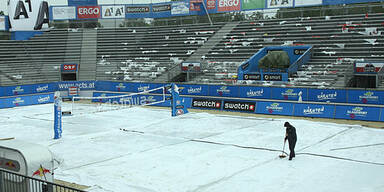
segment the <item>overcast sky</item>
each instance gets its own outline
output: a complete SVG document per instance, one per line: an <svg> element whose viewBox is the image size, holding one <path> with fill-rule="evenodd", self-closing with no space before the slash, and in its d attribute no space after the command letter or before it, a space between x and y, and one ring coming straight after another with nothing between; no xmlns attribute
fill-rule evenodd
<svg viewBox="0 0 384 192"><path fill-rule="evenodd" d="M98 3L101 4L128 4L133 3L138 4L155 3L164 2L168 2L171 0L98 0ZM50 6L51 5L67 5L67 0L47 0ZM7 1L9 0L0 0L0 11L5 11L3 12L7 15L8 14L7 5Z"/></svg>

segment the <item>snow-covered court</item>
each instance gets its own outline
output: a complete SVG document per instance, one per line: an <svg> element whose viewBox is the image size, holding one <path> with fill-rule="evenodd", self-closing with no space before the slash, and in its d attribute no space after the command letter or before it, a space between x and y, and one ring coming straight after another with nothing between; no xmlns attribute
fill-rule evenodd
<svg viewBox="0 0 384 192"><path fill-rule="evenodd" d="M169 108L147 108L139 107L103 112L75 114L71 116L63 117L63 138L53 141L53 104L47 104L0 110L1 138L15 137L22 140L47 146L54 154L56 161L55 178L84 185L91 186L86 191L97 192L272 192L338 192L342 191L355 192L384 192L384 130L363 127L359 125L345 125L294 119L279 119L192 112L183 116L171 117ZM283 145L285 130L283 125L287 120L297 129L298 141L296 147L296 157L291 161L279 158ZM286 145L285 152L289 151Z"/></svg>

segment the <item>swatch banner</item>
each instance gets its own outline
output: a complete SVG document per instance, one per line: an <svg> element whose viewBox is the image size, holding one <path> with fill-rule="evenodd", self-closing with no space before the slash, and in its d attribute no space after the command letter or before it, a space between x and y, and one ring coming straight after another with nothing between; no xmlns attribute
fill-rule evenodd
<svg viewBox="0 0 384 192"><path fill-rule="evenodd" d="M314 117L321 118L333 118L335 107L336 106L330 105L322 105L304 104L295 104L294 111L294 116Z"/></svg>
<svg viewBox="0 0 384 192"><path fill-rule="evenodd" d="M341 103L345 103L347 100L347 92L346 90L330 89L308 89L308 101L323 102Z"/></svg>
<svg viewBox="0 0 384 192"><path fill-rule="evenodd" d="M272 94L271 98L281 100L291 100L298 101L301 95L302 102L307 100L307 89L303 88L271 88L272 90Z"/></svg>
<svg viewBox="0 0 384 192"><path fill-rule="evenodd" d="M238 86L234 86L218 85L213 85L209 86L209 95L211 96L228 97L238 97L239 88Z"/></svg>
<svg viewBox="0 0 384 192"><path fill-rule="evenodd" d="M348 95L348 103L353 103L372 104L384 104L384 91L372 91L354 90L349 90L347 91Z"/></svg>
<svg viewBox="0 0 384 192"><path fill-rule="evenodd" d="M152 13L152 18L159 18L166 17L170 17L172 16L171 11L172 3L156 3L158 4L153 4L151 5Z"/></svg>
<svg viewBox="0 0 384 192"><path fill-rule="evenodd" d="M254 113L256 108L256 103L254 102L237 101L233 100L229 101L225 100L223 104L223 110L233 111L237 111L248 112Z"/></svg>
<svg viewBox="0 0 384 192"><path fill-rule="evenodd" d="M246 98L263 99L270 99L271 97L271 88L267 87L255 87L241 86L240 88L239 86L240 97L242 98Z"/></svg>
<svg viewBox="0 0 384 192"><path fill-rule="evenodd" d="M267 0L267 8L280 8L293 7L293 1L295 0Z"/></svg>
<svg viewBox="0 0 384 192"><path fill-rule="evenodd" d="M336 108L335 113L335 117L333 118L340 119L345 119L358 120L375 121L379 121L381 108L377 107L371 107L351 106L341 106L337 105Z"/></svg>
<svg viewBox="0 0 384 192"><path fill-rule="evenodd" d="M261 114L280 115L287 115L292 116L293 114L293 108L294 104L292 103L274 102L257 102L257 106L256 113Z"/></svg>
<svg viewBox="0 0 384 192"><path fill-rule="evenodd" d="M208 109L221 110L222 108L222 100L216 99L198 98L193 98L192 101L191 107L195 108Z"/></svg>

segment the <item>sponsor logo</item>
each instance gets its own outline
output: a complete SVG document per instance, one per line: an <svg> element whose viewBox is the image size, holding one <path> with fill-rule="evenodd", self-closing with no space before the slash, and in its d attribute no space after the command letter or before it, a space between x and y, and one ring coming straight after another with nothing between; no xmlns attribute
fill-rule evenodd
<svg viewBox="0 0 384 192"><path fill-rule="evenodd" d="M16 99L12 102L15 106L19 106L19 105L24 103L24 100L20 98L14 98Z"/></svg>
<svg viewBox="0 0 384 192"><path fill-rule="evenodd" d="M218 11L229 11L240 10L240 0L219 0L218 3Z"/></svg>
<svg viewBox="0 0 384 192"><path fill-rule="evenodd" d="M242 65L241 66L241 67L244 71L247 67L248 69L249 63L248 61L247 63L246 63Z"/></svg>
<svg viewBox="0 0 384 192"><path fill-rule="evenodd" d="M259 74L244 74L243 79L246 80L261 80L261 75Z"/></svg>
<svg viewBox="0 0 384 192"><path fill-rule="evenodd" d="M255 110L255 103L248 102L244 102L228 101L224 101L224 107L222 107L226 110L232 110L243 111L254 112Z"/></svg>
<svg viewBox="0 0 384 192"><path fill-rule="evenodd" d="M51 171L50 170L45 168L41 166L40 167L40 168L33 173L32 176L32 177L36 175L42 177L44 177L46 173L51 173Z"/></svg>
<svg viewBox="0 0 384 192"><path fill-rule="evenodd" d="M221 107L221 101L219 100L200 99L193 99L192 106L193 107L199 108L203 108L220 109Z"/></svg>
<svg viewBox="0 0 384 192"><path fill-rule="evenodd" d="M202 89L201 85L200 87L194 88L190 87L189 89L188 87L187 93L190 94L194 94L201 93Z"/></svg>
<svg viewBox="0 0 384 192"><path fill-rule="evenodd" d="M217 88L217 93L221 96L224 94L230 94L230 91L227 86L224 86L220 87L218 90Z"/></svg>
<svg viewBox="0 0 384 192"><path fill-rule="evenodd" d="M121 89L125 89L126 87L123 83L119 83L116 87L119 92Z"/></svg>
<svg viewBox="0 0 384 192"><path fill-rule="evenodd" d="M125 7L123 5L121 6L102 6L102 10L103 18L123 18L125 17L125 13L124 11Z"/></svg>
<svg viewBox="0 0 384 192"><path fill-rule="evenodd" d="M325 94L322 92L321 91L320 95L317 95L317 99L320 100L331 100L336 99L337 95L337 94L336 90L334 93Z"/></svg>
<svg viewBox="0 0 384 192"><path fill-rule="evenodd" d="M294 52L295 55L300 55L304 54L307 50L305 49L295 49Z"/></svg>
<svg viewBox="0 0 384 192"><path fill-rule="evenodd" d="M316 115L323 114L325 109L324 106L323 106L319 108L310 108L309 106L305 109L303 109L303 113L306 115Z"/></svg>
<svg viewBox="0 0 384 192"><path fill-rule="evenodd" d="M369 101L376 101L378 100L378 96L376 96L375 97L374 92L369 91L365 93L363 94L365 95L359 96L359 98L363 103L367 103Z"/></svg>
<svg viewBox="0 0 384 192"><path fill-rule="evenodd" d="M180 115L184 114L184 111L181 109L177 109L176 111L176 115Z"/></svg>
<svg viewBox="0 0 384 192"><path fill-rule="evenodd" d="M290 97L294 97L298 96L298 93L294 93L294 90L292 89L288 89L284 92L280 94L285 98L283 99L288 99Z"/></svg>
<svg viewBox="0 0 384 192"><path fill-rule="evenodd" d="M119 101L114 101L110 104L119 104L123 106L141 105L147 105L147 104L152 102L156 102L156 98L155 100L153 96L142 96L138 97L130 97L120 98ZM108 104L110 101L109 99Z"/></svg>
<svg viewBox="0 0 384 192"><path fill-rule="evenodd" d="M43 97L39 97L38 99L38 103L44 103L49 102L50 98L49 94L48 96Z"/></svg>
<svg viewBox="0 0 384 192"><path fill-rule="evenodd" d="M282 81L282 75L280 74L264 74L263 77L264 80L269 81Z"/></svg>
<svg viewBox="0 0 384 192"><path fill-rule="evenodd" d="M292 0L268 0L268 7L283 7L292 6L293 2Z"/></svg>
<svg viewBox="0 0 384 192"><path fill-rule="evenodd" d="M100 18L100 6L78 6L77 8L78 18L81 19L99 18Z"/></svg>
<svg viewBox="0 0 384 192"><path fill-rule="evenodd" d="M132 13L145 13L150 11L150 8L146 6L140 7L128 7L127 5L126 10L126 12L127 14Z"/></svg>
<svg viewBox="0 0 384 192"><path fill-rule="evenodd" d="M141 92L148 91L149 89L149 85L145 86L142 86L138 87L138 91Z"/></svg>
<svg viewBox="0 0 384 192"><path fill-rule="evenodd" d="M77 65L75 64L63 64L62 70L65 71L72 71L77 70Z"/></svg>
<svg viewBox="0 0 384 192"><path fill-rule="evenodd" d="M207 9L216 9L216 0L207 0Z"/></svg>
<svg viewBox="0 0 384 192"><path fill-rule="evenodd" d="M264 90L262 89L257 91L251 90L247 91L247 97L254 97L263 96Z"/></svg>
<svg viewBox="0 0 384 192"><path fill-rule="evenodd" d="M354 119L356 116L365 117L366 117L368 112L363 110L363 108L361 107L355 107L350 110L347 110L347 114L348 116L349 114L350 118Z"/></svg>
<svg viewBox="0 0 384 192"><path fill-rule="evenodd" d="M281 112L283 110L283 106L282 108L279 103L273 103L268 106L266 106L266 110L270 113L277 112Z"/></svg>
<svg viewBox="0 0 384 192"><path fill-rule="evenodd" d="M12 90L12 91L14 95L18 95L20 93L24 92L24 89L21 88L21 86L16 86L14 90Z"/></svg>
<svg viewBox="0 0 384 192"><path fill-rule="evenodd" d="M39 92L48 91L49 86L47 85L43 86L40 86L36 88L36 91Z"/></svg>
<svg viewBox="0 0 384 192"><path fill-rule="evenodd" d="M154 12L159 12L170 11L171 9L171 5L160 5L156 6L152 6L153 13Z"/></svg>

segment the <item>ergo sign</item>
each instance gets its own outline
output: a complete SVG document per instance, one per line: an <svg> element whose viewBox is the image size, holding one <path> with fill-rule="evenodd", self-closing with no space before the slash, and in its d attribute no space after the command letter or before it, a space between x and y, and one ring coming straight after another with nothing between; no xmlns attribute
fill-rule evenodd
<svg viewBox="0 0 384 192"><path fill-rule="evenodd" d="M79 19L85 19L96 18L100 18L100 12L101 14L100 7L101 6L78 6L77 9L77 15Z"/></svg>
<svg viewBox="0 0 384 192"><path fill-rule="evenodd" d="M218 3L218 11L229 11L240 10L240 0L219 0Z"/></svg>

